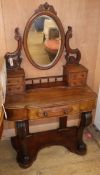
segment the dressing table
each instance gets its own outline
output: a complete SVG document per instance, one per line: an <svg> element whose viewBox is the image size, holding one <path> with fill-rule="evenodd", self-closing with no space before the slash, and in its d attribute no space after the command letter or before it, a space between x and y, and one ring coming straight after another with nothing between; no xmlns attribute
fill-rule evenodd
<svg viewBox="0 0 100 175"><path fill-rule="evenodd" d="M62 25L53 7L47 3L44 4L39 6L39 7L30 18L27 23L24 32L23 38L22 39L17 27L15 30L15 38L18 42L18 46L15 52L10 52L5 55L7 70L7 93L6 98L5 107L9 121L15 121L16 136L12 137L11 140L12 145L17 153L17 161L21 167L25 168L29 167L36 158L38 151L42 148L46 146L55 145L62 145L69 149L70 151L80 155L84 155L87 150L86 145L83 140L83 132L85 127L89 125L92 121L92 111L95 107L96 103L96 95L87 85L86 80L87 82L88 70L83 65L79 64L81 57L81 52L77 49L71 49L69 45L69 40L72 36L72 28L68 26L68 30L65 35ZM50 76L31 78L25 78L25 70L21 66L22 57L21 56L22 45L23 45L25 53L30 63L38 69L40 69L44 71L53 67L53 66L57 66L57 63L61 57L64 50L65 50L65 55L66 63L63 67L63 75ZM29 133L29 120L35 120L48 118L52 118L54 117L58 118L59 122L59 127L56 129L34 133ZM53 52L52 48L49 44L49 54L44 44L52 39L58 42L57 49ZM78 123L69 127L69 122L72 118L74 121L77 117Z"/></svg>

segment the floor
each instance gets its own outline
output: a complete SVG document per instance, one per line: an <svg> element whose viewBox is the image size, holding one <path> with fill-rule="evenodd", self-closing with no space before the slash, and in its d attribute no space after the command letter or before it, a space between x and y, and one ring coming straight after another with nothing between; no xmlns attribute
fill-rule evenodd
<svg viewBox="0 0 100 175"><path fill-rule="evenodd" d="M84 135L84 141L86 142L88 151L86 155L84 156L79 156L74 154L70 152L65 148L61 146L54 146L43 149L38 153L38 156L36 160L30 168L24 169L20 168L16 162L16 154L12 147L11 146L10 141L1 141L0 144L0 175L100 175L100 132L96 130L92 125L85 130Z"/></svg>

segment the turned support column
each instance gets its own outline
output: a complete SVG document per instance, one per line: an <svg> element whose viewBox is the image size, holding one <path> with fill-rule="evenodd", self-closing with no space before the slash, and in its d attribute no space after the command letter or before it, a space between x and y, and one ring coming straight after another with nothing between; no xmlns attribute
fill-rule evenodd
<svg viewBox="0 0 100 175"><path fill-rule="evenodd" d="M83 112L81 115L81 121L78 129L77 136L77 151L75 151L79 154L85 154L86 152L86 145L83 141L83 136L84 128L89 125L92 121L92 116L91 112Z"/></svg>
<svg viewBox="0 0 100 175"><path fill-rule="evenodd" d="M15 125L16 129L16 137L18 141L19 146L17 146L17 154L18 152L17 156L17 160L21 167L21 164L27 167L27 166L30 161L30 157L28 151L27 137L29 136L29 122L28 120L24 120L22 121L16 121ZM15 148L16 150L15 144L16 146L15 141L15 140L12 136L11 140L12 144Z"/></svg>
<svg viewBox="0 0 100 175"><path fill-rule="evenodd" d="M63 116L65 117L60 117L59 120L59 130L65 130L66 129L67 121L67 116Z"/></svg>

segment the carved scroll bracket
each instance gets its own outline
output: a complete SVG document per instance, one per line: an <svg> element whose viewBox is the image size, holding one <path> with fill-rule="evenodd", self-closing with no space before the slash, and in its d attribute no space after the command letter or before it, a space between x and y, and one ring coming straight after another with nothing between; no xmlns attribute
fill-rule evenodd
<svg viewBox="0 0 100 175"><path fill-rule="evenodd" d="M81 58L81 51L80 53L79 49L75 48L77 49L71 49L69 45L69 39L72 38L72 27L68 26L68 30L65 35L65 49L66 55L65 53L65 58L67 62L66 64L79 64L79 62Z"/></svg>
<svg viewBox="0 0 100 175"><path fill-rule="evenodd" d="M19 28L15 28L15 39L18 43L17 49L13 52L7 52L5 55L7 69L19 69L22 61L21 55L22 45L22 38L19 32Z"/></svg>

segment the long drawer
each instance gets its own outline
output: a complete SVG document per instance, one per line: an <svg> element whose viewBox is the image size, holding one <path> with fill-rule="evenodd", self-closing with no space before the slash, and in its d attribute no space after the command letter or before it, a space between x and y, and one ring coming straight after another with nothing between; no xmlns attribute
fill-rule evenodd
<svg viewBox="0 0 100 175"><path fill-rule="evenodd" d="M73 105L67 105L61 106L49 107L39 108L29 107L28 110L28 118L31 119L41 118L54 117L59 117L67 115L72 115L78 113L79 113L79 104L75 104Z"/></svg>
<svg viewBox="0 0 100 175"><path fill-rule="evenodd" d="M8 120L24 120L26 119L33 120L41 118L57 117L68 116L70 118L76 114L79 115L79 113L84 112L92 111L95 108L96 102L95 100L90 100L92 101L82 101L75 103L67 105L54 106L46 107L27 106L23 107L6 107L7 114L8 116Z"/></svg>
<svg viewBox="0 0 100 175"><path fill-rule="evenodd" d="M82 112L92 111L95 108L96 102L95 100L91 101L93 100L89 101L85 101L69 105L58 106L52 107L36 108L32 107L28 107L28 118L31 119L43 118L54 117L59 117L67 115L67 116L71 116L75 114L78 114Z"/></svg>

